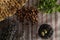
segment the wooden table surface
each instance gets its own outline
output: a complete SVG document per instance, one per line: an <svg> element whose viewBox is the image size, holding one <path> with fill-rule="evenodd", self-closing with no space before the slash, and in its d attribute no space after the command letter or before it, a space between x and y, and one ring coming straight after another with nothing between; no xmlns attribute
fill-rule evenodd
<svg viewBox="0 0 60 40"><path fill-rule="evenodd" d="M40 13L38 14L38 18L40 18L38 19L38 23L37 24L31 25L31 23L26 21L23 24L22 23L19 23L19 21L18 21L18 32L22 36L17 39L16 40L60 40L60 13L57 12L57 13L53 13L53 14L42 14L42 13ZM38 36L38 29L39 29L39 27L41 24L44 24L44 23L51 25L54 31L54 32L51 38L48 39L42 39ZM34 5L36 1L38 1L38 0L30 0L26 3L26 6L36 6ZM15 18L15 17L12 17ZM27 24L29 24L27 25ZM12 39L11 39L12 40ZM14 40L15 40L15 39Z"/></svg>

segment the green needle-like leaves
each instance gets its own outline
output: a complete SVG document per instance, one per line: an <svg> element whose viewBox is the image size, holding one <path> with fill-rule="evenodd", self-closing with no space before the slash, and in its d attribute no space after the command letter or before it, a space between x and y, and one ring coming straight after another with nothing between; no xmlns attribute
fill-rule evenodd
<svg viewBox="0 0 60 40"><path fill-rule="evenodd" d="M48 13L59 12L60 12L60 5L57 4L57 0L39 0L37 7L41 12Z"/></svg>

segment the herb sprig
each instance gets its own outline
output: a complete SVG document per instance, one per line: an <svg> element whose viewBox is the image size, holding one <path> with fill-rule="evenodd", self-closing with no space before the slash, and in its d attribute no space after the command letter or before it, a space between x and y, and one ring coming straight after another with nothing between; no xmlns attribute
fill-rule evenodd
<svg viewBox="0 0 60 40"><path fill-rule="evenodd" d="M57 0L39 0L38 3L37 8L41 11L45 13L51 13L56 12L60 12L60 5L58 3L57 5Z"/></svg>

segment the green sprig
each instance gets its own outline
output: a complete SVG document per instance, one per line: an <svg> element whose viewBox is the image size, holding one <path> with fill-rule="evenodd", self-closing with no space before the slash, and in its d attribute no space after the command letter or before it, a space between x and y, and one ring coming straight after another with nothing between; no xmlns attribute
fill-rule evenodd
<svg viewBox="0 0 60 40"><path fill-rule="evenodd" d="M60 12L60 5L57 4L57 0L39 0L37 7L39 10L45 13L51 13L56 12Z"/></svg>

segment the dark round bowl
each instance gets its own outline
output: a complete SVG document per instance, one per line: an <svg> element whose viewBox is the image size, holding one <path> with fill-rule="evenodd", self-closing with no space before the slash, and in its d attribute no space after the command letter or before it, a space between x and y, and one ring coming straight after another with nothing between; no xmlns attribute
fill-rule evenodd
<svg viewBox="0 0 60 40"><path fill-rule="evenodd" d="M39 37L44 38L42 39L47 39L51 37L53 34L53 29L50 25L46 24L42 24L39 28L38 33Z"/></svg>

